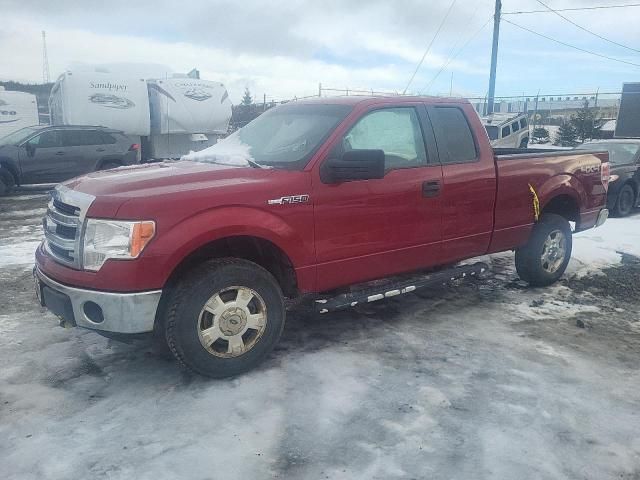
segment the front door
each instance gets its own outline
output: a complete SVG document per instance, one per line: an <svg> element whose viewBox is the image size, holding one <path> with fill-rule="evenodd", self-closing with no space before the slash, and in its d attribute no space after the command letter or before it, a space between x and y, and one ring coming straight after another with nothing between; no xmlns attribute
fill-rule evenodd
<svg viewBox="0 0 640 480"><path fill-rule="evenodd" d="M313 191L317 269L317 287L320 291L418 269L437 262L441 239L441 202L439 194L442 178L442 171L434 156L428 155L433 145L425 144L425 136L433 144L431 126L425 125L426 119L421 104L373 109L363 114L329 152L325 160L351 149L377 149L385 151L385 178L328 184L323 183L316 170Z"/></svg>
<svg viewBox="0 0 640 480"><path fill-rule="evenodd" d="M20 158L20 165L22 173L22 183L26 184L45 183L56 183L65 180L63 173L67 159L67 155L63 148L61 130L47 130L33 137L29 140L21 147Z"/></svg>

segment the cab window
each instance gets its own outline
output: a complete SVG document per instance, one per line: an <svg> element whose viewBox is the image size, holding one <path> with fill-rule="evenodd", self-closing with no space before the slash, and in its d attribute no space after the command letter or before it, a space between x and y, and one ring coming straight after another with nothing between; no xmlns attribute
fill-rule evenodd
<svg viewBox="0 0 640 480"><path fill-rule="evenodd" d="M506 126L502 128L501 134L501 138L503 138L508 137L511 133L510 127L508 126Z"/></svg>
<svg viewBox="0 0 640 480"><path fill-rule="evenodd" d="M511 124L511 128L514 133L518 131L519 129L519 122L515 122Z"/></svg>
<svg viewBox="0 0 640 480"><path fill-rule="evenodd" d="M357 122L343 138L342 147L344 151L368 149L383 150L385 155L385 169L411 168L427 164L424 141L417 114L414 108L408 107L376 110L367 114Z"/></svg>
<svg viewBox="0 0 640 480"><path fill-rule="evenodd" d="M444 164L466 163L475 161L478 156L474 137L469 124L465 115L461 109L457 107L442 107L438 106L431 110L434 116L433 120L436 128L436 141L439 154L440 162Z"/></svg>
<svg viewBox="0 0 640 480"><path fill-rule="evenodd" d="M527 120L526 118L522 118L520 121L520 125L523 130L528 125Z"/></svg>

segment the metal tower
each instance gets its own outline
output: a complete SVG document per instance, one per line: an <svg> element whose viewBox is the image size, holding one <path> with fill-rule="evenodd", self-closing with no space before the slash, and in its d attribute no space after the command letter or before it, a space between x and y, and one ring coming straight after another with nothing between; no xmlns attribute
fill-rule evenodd
<svg viewBox="0 0 640 480"><path fill-rule="evenodd" d="M46 42L46 32L42 31L43 54L42 57L42 67L43 83L50 83L50 76L48 58Z"/></svg>

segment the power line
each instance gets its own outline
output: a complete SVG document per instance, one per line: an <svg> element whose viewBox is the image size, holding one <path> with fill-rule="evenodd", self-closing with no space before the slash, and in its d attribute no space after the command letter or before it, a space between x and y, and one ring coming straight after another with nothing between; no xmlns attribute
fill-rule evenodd
<svg viewBox="0 0 640 480"><path fill-rule="evenodd" d="M509 20L502 18L503 21L519 28L535 35L576 50L613 61L633 66L640 67L640 64L638 64L631 62L612 57L575 46L553 38L532 30L528 28L524 27Z"/></svg>
<svg viewBox="0 0 640 480"><path fill-rule="evenodd" d="M611 9L633 7L640 7L640 3L635 3L633 4L629 4L611 5L603 6L581 7L558 9L554 10L557 12L570 11L585 11L590 10ZM549 13L549 10L531 10L527 11L523 11L503 12L503 15L533 14L538 13Z"/></svg>
<svg viewBox="0 0 640 480"><path fill-rule="evenodd" d="M426 95L432 85L438 77L454 59L458 57L458 56L480 33L492 19L490 16L485 23L468 39L454 55L450 57L447 61L441 68L434 76L426 87L418 93L421 94L423 90Z"/></svg>
<svg viewBox="0 0 640 480"><path fill-rule="evenodd" d="M569 23L582 30L594 36L614 45L639 53L640 53L640 50L636 49L620 43L616 42L598 34L578 24L550 7L546 4L540 0L535 0L540 4L555 14Z"/></svg>
<svg viewBox="0 0 640 480"><path fill-rule="evenodd" d="M415 77L418 71L426 57L437 37L440 31L444 25L455 4L457 0L452 0L452 1L446 13L433 37L416 68L403 91L403 94L405 94Z"/></svg>

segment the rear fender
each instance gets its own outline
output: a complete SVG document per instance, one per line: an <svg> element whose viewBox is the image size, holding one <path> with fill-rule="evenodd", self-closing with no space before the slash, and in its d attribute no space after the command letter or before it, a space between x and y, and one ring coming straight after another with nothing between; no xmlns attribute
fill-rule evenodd
<svg viewBox="0 0 640 480"><path fill-rule="evenodd" d="M540 202L541 212L555 198L561 195L566 195L572 198L577 204L579 212L583 210L587 200L587 193L578 178L573 175L564 173L554 176L548 179L540 186L534 186Z"/></svg>

